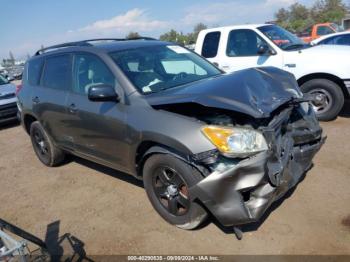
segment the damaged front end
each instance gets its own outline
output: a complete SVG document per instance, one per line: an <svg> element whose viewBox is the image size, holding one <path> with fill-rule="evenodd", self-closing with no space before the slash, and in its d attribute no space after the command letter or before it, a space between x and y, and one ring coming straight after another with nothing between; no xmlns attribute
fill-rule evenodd
<svg viewBox="0 0 350 262"><path fill-rule="evenodd" d="M297 184L312 165L312 159L325 141L320 127L308 98L302 94L294 77L287 72L274 68L254 68L240 71L215 78L205 82L200 82L178 89L168 91L161 95L157 94L149 97L149 103L156 109L170 112L188 117L203 124L202 133L217 149L193 154L187 162L197 167L202 173L204 177L201 181L189 189L192 201L199 200L224 226L232 226L257 221L271 204L283 196L286 192ZM233 138L235 132L242 134Z"/></svg>
<svg viewBox="0 0 350 262"><path fill-rule="evenodd" d="M272 203L280 198L300 181L305 173L311 167L313 158L325 141L325 137L322 137L322 131L308 102L294 101L285 106L268 119L260 120L257 128L264 136L268 146L267 150L255 154L249 157L241 158L226 157L219 153L215 156L211 153L208 160L203 155L200 161L212 163L205 166L210 170L205 178L190 189L191 196L203 203L218 220L222 225L229 226L244 224L257 221Z"/></svg>

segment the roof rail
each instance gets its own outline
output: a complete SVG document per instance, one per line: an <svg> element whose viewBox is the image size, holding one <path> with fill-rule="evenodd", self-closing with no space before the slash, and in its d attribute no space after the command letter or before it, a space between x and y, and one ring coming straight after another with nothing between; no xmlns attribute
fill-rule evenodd
<svg viewBox="0 0 350 262"><path fill-rule="evenodd" d="M83 46L91 46L93 45L89 43L91 42L108 41L119 41L138 40L157 40L157 39L149 37L137 37L128 39L122 38L101 38L91 39L73 42L71 42L55 45L44 48L41 49L36 52L34 56L37 56L43 54L45 51L57 49L66 47Z"/></svg>
<svg viewBox="0 0 350 262"><path fill-rule="evenodd" d="M124 40L159 40L151 37L141 37L143 36L140 37L128 38Z"/></svg>
<svg viewBox="0 0 350 262"><path fill-rule="evenodd" d="M120 41L137 40L157 40L157 39L149 37L145 37L139 36L141 37L127 38L100 38L84 40L80 41L82 42L90 42L107 41Z"/></svg>
<svg viewBox="0 0 350 262"><path fill-rule="evenodd" d="M83 41L78 41L80 42L72 42L61 44L51 46L44 48L41 49L36 52L34 56L37 56L43 54L45 51L57 49L66 47L81 46L90 46L92 45Z"/></svg>

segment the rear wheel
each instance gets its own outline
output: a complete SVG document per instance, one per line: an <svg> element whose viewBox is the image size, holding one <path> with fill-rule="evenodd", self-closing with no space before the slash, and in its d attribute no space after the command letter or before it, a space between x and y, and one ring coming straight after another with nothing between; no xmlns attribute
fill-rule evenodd
<svg viewBox="0 0 350 262"><path fill-rule="evenodd" d="M166 221L183 229L193 229L200 225L207 217L207 212L197 203L193 202L188 189L192 186L199 182L202 178L201 174L191 166L173 156L162 154L151 155L144 165L143 174L144 185L149 199L156 210Z"/></svg>
<svg viewBox="0 0 350 262"><path fill-rule="evenodd" d="M309 81L308 81L301 86L301 90L305 93L308 93L314 95L315 99L312 103L315 112L318 119L322 121L329 121L335 119L338 115L342 108L344 104L344 96L340 86L333 82L327 79L314 79Z"/></svg>
<svg viewBox="0 0 350 262"><path fill-rule="evenodd" d="M56 166L62 163L64 159L65 155L63 151L59 149L54 145L44 129L38 121L36 121L31 124L30 129L30 135L33 148L37 156L41 162L47 166Z"/></svg>

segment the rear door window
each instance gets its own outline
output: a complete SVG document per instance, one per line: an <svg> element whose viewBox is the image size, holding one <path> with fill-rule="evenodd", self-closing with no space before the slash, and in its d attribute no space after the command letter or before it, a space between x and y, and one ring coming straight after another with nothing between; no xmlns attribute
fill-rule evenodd
<svg viewBox="0 0 350 262"><path fill-rule="evenodd" d="M234 30L230 32L228 40L226 54L230 57L254 56L258 56L258 49L260 45L265 44L263 45L268 45L265 40L262 39L257 33L252 30L248 29L241 29L237 30Z"/></svg>
<svg viewBox="0 0 350 262"><path fill-rule="evenodd" d="M45 61L45 66L44 73L42 81L42 85L48 88L63 90L67 90L70 89L72 81L71 80L72 76L71 65L71 57L68 53L63 55L59 55L51 57L47 57Z"/></svg>
<svg viewBox="0 0 350 262"><path fill-rule="evenodd" d="M43 61L45 61L41 58L36 58L38 59L31 60L28 64L28 83L33 86L38 85L39 85L42 70L43 66Z"/></svg>
<svg viewBox="0 0 350 262"><path fill-rule="evenodd" d="M210 32L205 36L201 53L203 57L208 58L213 58L217 56L220 39L221 33L219 32Z"/></svg>

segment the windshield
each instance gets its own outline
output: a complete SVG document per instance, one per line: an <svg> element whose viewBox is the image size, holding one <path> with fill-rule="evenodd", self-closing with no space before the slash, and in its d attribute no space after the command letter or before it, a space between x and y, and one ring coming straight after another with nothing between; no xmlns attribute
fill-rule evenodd
<svg viewBox="0 0 350 262"><path fill-rule="evenodd" d="M278 46L282 49L286 51L298 49L307 47L308 45L299 38L290 32L278 26L273 25L269 25L267 26L263 26L258 28L259 30L271 40Z"/></svg>
<svg viewBox="0 0 350 262"><path fill-rule="evenodd" d="M115 52L110 54L112 58L119 67L134 85L141 93L146 94L157 92L203 79L211 77L222 73L221 71L205 60L196 54L180 46L174 45L160 45L158 46L151 46Z"/></svg>
<svg viewBox="0 0 350 262"><path fill-rule="evenodd" d="M8 84L8 80L4 77L1 75L0 76L0 85Z"/></svg>

